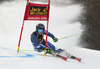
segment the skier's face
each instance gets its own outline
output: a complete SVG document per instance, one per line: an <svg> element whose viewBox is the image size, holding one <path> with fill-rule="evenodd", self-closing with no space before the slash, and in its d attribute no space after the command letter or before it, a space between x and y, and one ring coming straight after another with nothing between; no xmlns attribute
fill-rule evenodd
<svg viewBox="0 0 100 69"><path fill-rule="evenodd" d="M38 32L41 36L43 32L43 30L42 29L38 29Z"/></svg>

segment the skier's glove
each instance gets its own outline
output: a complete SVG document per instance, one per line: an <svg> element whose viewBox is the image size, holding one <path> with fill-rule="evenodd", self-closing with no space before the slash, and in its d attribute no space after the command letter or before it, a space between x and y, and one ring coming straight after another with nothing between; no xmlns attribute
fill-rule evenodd
<svg viewBox="0 0 100 69"><path fill-rule="evenodd" d="M53 38L53 41L56 42L59 40L57 38Z"/></svg>
<svg viewBox="0 0 100 69"><path fill-rule="evenodd" d="M36 49L38 52L42 52L44 49L45 48L41 45L43 44L39 45L36 47Z"/></svg>

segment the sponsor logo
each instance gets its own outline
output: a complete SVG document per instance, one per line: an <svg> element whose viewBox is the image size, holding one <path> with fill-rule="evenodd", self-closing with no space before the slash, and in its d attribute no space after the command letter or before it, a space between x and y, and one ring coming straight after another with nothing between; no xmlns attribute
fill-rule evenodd
<svg viewBox="0 0 100 69"><path fill-rule="evenodd" d="M34 6L30 6L30 10L29 15L47 15L48 7L40 7Z"/></svg>

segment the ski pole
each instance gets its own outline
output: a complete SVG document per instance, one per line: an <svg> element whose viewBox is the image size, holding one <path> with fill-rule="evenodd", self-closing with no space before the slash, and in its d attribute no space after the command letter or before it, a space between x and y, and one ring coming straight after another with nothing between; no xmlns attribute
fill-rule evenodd
<svg viewBox="0 0 100 69"><path fill-rule="evenodd" d="M23 49L19 49L19 51L36 51L34 50L29 50ZM45 51L43 50L38 50L41 51ZM49 51L48 49L47 51Z"/></svg>
<svg viewBox="0 0 100 69"><path fill-rule="evenodd" d="M36 50L31 50L19 49L19 51L34 51ZM43 50L38 50L41 51L45 51Z"/></svg>
<svg viewBox="0 0 100 69"><path fill-rule="evenodd" d="M29 50L19 49L19 51L35 51L33 50Z"/></svg>
<svg viewBox="0 0 100 69"><path fill-rule="evenodd" d="M69 36L57 39L60 40L71 37L76 36L81 34L83 33L78 33L80 34L76 34Z"/></svg>

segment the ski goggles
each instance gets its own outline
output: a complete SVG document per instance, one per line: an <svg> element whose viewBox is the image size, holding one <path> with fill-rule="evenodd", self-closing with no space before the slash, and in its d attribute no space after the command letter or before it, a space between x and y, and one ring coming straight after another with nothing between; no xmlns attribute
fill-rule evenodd
<svg viewBox="0 0 100 69"><path fill-rule="evenodd" d="M40 33L43 33L43 30L42 29L38 29L39 34Z"/></svg>

